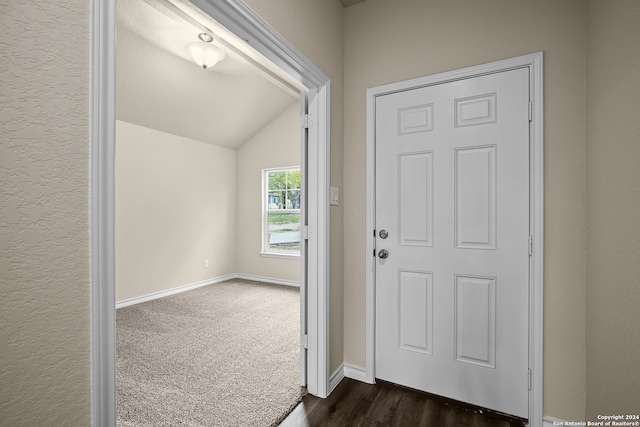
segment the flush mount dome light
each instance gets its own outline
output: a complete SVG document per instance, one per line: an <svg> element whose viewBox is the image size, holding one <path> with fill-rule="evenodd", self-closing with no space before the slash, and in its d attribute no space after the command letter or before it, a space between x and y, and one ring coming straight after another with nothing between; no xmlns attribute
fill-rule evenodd
<svg viewBox="0 0 640 427"><path fill-rule="evenodd" d="M214 39L208 34L202 33L197 36L202 41L191 43L185 46L186 51L190 54L193 60L199 65L205 69L212 67L220 61L224 59L225 55L224 51L220 48L210 43Z"/></svg>

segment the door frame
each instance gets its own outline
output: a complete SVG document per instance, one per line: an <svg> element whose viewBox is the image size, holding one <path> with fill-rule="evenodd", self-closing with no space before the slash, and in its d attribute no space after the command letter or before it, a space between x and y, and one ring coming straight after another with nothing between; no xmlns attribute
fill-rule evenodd
<svg viewBox="0 0 640 427"><path fill-rule="evenodd" d="M90 233L91 270L90 283L90 354L91 426L115 427L116 420L115 396L116 390L115 345L115 161L116 84L115 67L116 29L115 0L91 0L90 5L90 112L90 214L91 218ZM308 99L310 120L306 135L308 139L307 222L309 228L306 249L306 324L308 339L307 385L309 392L320 397L326 397L329 392L329 271L330 225L329 218L330 140L330 79L240 0L192 0L192 3L246 42L296 80L309 89L312 94Z"/></svg>
<svg viewBox="0 0 640 427"><path fill-rule="evenodd" d="M532 238L532 247L529 270L529 425L541 425L543 420L543 239L543 218L544 210L543 201L544 168L543 161L543 51L531 54L414 79L368 88L366 92L366 271L366 353L365 382L375 383L375 272L376 264L374 255L375 241L373 231L375 227L375 106L377 97L398 92L521 68L529 68L531 110L530 133L530 234Z"/></svg>

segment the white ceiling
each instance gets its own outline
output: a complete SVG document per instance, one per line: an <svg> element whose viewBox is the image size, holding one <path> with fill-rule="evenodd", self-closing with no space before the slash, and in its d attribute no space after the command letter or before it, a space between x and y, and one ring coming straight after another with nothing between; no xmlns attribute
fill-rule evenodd
<svg viewBox="0 0 640 427"><path fill-rule="evenodd" d="M290 106L297 102L301 86L275 70L274 66L208 17L183 0L117 0L117 75L117 119L181 136L231 148L238 148ZM197 35L205 31L214 36L214 42L226 51L226 58L211 69L204 70L191 60L184 48L186 44L197 41Z"/></svg>

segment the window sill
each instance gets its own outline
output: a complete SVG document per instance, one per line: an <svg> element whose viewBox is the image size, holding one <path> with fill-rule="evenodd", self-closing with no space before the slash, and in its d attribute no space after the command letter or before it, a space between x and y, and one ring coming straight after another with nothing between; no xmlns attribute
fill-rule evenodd
<svg viewBox="0 0 640 427"><path fill-rule="evenodd" d="M288 259L297 260L300 258L300 255L288 254L269 252L260 252L259 255L263 257L272 258Z"/></svg>

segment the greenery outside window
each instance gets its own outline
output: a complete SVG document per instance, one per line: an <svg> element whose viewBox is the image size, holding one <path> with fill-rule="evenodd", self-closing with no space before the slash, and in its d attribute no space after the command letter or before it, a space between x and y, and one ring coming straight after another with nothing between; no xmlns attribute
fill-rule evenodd
<svg viewBox="0 0 640 427"><path fill-rule="evenodd" d="M269 169L263 170L263 187L264 191L263 210L263 254L289 256L300 256L300 167L293 168Z"/></svg>

